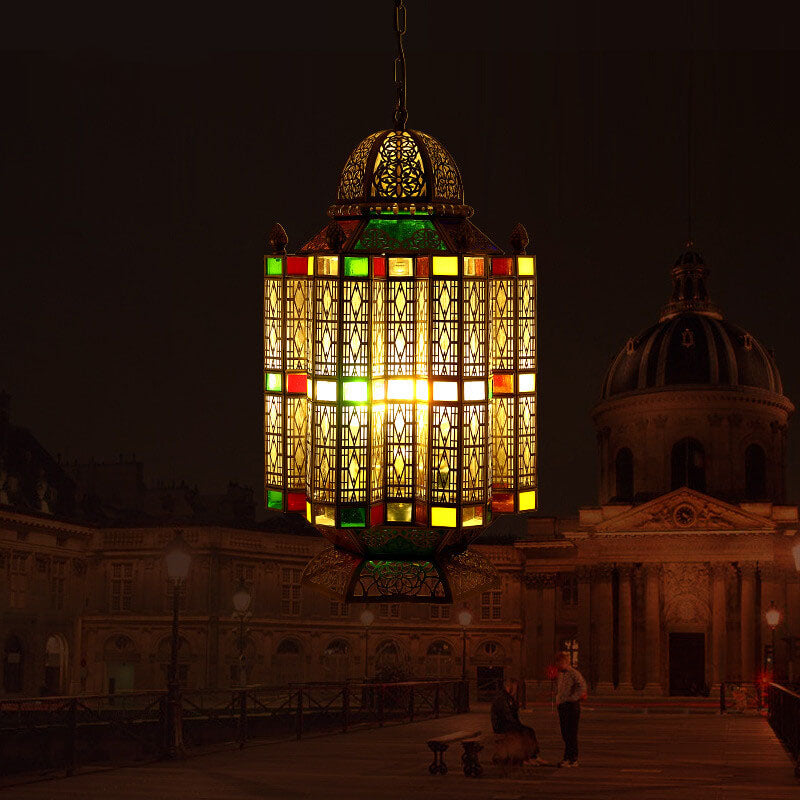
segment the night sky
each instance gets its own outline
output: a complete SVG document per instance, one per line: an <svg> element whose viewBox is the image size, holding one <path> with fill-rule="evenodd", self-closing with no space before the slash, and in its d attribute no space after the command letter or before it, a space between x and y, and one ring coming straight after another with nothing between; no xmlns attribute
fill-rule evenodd
<svg viewBox="0 0 800 800"><path fill-rule="evenodd" d="M0 177L4 198L0 324L0 386L13 394L12 419L33 430L46 448L67 458L108 460L133 452L144 462L147 480L183 480L217 492L231 479L253 486L260 497L262 477L262 257L272 222L282 222L295 248L324 225L340 169L361 137L390 125L394 101L392 0L352 0L340 3L262 4L259 17L218 6L212 18L195 7L116 20L63 5L61 14L6 27L0 83L3 94ZM408 0L409 124L439 138L459 163L476 224L505 248L513 224L521 220L531 234L539 268L540 511L566 515L595 500L596 442L589 415L610 360L626 339L654 321L669 292L669 268L687 238L687 91L690 59L693 65L694 238L712 270L709 290L728 316L775 349L788 397L800 402L800 357L796 318L800 248L800 57L788 37L797 29L797 12L762 4L739 18L722 2L686 7L670 2L658 17L648 3L630 6ZM800 430L791 434L790 500L800 500Z"/></svg>

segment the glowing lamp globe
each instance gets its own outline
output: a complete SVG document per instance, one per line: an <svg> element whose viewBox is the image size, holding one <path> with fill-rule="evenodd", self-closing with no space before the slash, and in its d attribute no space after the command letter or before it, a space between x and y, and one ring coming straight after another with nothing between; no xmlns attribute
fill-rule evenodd
<svg viewBox="0 0 800 800"><path fill-rule="evenodd" d="M187 578L191 561L191 555L188 546L179 530L168 546L165 558L168 576L172 580L178 582Z"/></svg>
<svg viewBox="0 0 800 800"><path fill-rule="evenodd" d="M460 612L458 616L458 622L462 627L466 627L470 625L472 621L472 615L469 611L465 609Z"/></svg>
<svg viewBox="0 0 800 800"><path fill-rule="evenodd" d="M250 607L252 596L242 578L239 583L233 596L233 603L235 611L239 614L243 614L247 612Z"/></svg>
<svg viewBox="0 0 800 800"><path fill-rule="evenodd" d="M773 601L765 613L765 617L767 624L771 629L775 629L779 625L781 618L781 612L775 605Z"/></svg>
<svg viewBox="0 0 800 800"><path fill-rule="evenodd" d="M374 612L366 608L360 615L360 620L362 624L366 627L368 627L374 622L375 616Z"/></svg>
<svg viewBox="0 0 800 800"><path fill-rule="evenodd" d="M465 203L461 172L450 154L434 136L405 126L405 87L403 81L393 127L372 133L358 143L345 162L327 224L294 254L286 254L287 236L280 224L273 228L264 267L265 495L268 509L302 513L333 545L308 564L302 580L340 600L363 602L409 601L447 602L496 584L497 574L488 560L468 547L495 515L536 509L536 259L527 253L528 236L521 224L513 228L508 255L472 222L473 209Z"/></svg>

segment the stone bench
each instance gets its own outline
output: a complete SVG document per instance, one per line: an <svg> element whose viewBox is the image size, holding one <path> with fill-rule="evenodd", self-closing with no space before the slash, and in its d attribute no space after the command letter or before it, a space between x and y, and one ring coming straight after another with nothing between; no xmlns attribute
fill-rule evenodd
<svg viewBox="0 0 800 800"><path fill-rule="evenodd" d="M483 746L480 740L482 731L467 731L463 730L428 740L427 744L434 756L433 762L429 766L429 773L434 774L446 774L448 770L444 760L444 754L451 744L457 742L461 743L464 751L462 755L462 763L465 776L477 777L483 772L478 760L478 754Z"/></svg>

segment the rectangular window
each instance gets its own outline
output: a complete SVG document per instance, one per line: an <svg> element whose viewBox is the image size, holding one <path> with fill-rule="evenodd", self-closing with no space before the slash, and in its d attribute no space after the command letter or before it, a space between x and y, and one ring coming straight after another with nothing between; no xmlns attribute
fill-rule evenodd
<svg viewBox="0 0 800 800"><path fill-rule="evenodd" d="M233 591L235 591L240 581L243 581L246 587L252 596L254 591L255 577L255 565L247 563L236 563L234 570L234 582Z"/></svg>
<svg viewBox="0 0 800 800"><path fill-rule="evenodd" d="M288 616L299 616L301 609L301 569L285 567L281 569L281 614Z"/></svg>
<svg viewBox="0 0 800 800"><path fill-rule="evenodd" d="M20 609L25 607L27 591L27 554L22 554L14 553L11 558L10 591L10 607Z"/></svg>
<svg viewBox="0 0 800 800"><path fill-rule="evenodd" d="M133 577L133 564L128 562L111 563L110 600L111 612L129 611L132 609Z"/></svg>
<svg viewBox="0 0 800 800"><path fill-rule="evenodd" d="M430 618L433 619L446 620L450 618L451 612L450 606L432 604L430 607Z"/></svg>
<svg viewBox="0 0 800 800"><path fill-rule="evenodd" d="M50 605L52 609L57 610L63 609L65 588L66 568L66 562L62 560L54 560L51 565L50 586Z"/></svg>
<svg viewBox="0 0 800 800"><path fill-rule="evenodd" d="M501 620L501 591L482 592L481 603L481 620L486 621Z"/></svg>
<svg viewBox="0 0 800 800"><path fill-rule="evenodd" d="M567 606L574 606L578 604L578 584L577 579L573 576L567 576L562 578L561 589L561 595L562 605Z"/></svg>
<svg viewBox="0 0 800 800"><path fill-rule="evenodd" d="M348 604L335 601L330 601L330 614L334 617L349 617L350 613L350 608Z"/></svg>
<svg viewBox="0 0 800 800"><path fill-rule="evenodd" d="M396 603L381 603L379 606L379 611L378 616L381 618L400 618L400 605Z"/></svg>

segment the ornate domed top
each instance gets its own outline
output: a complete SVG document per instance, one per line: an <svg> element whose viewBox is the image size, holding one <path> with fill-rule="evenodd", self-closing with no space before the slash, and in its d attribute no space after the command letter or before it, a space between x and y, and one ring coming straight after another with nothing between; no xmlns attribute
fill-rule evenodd
<svg viewBox="0 0 800 800"><path fill-rule="evenodd" d="M749 332L723 319L719 309L710 302L705 285L708 272L701 255L690 244L676 261L672 271L674 291L658 323L629 340L613 361L604 380L602 395L604 400L624 393L675 386L697 387L702 386L753 387L777 394L783 394L781 378L774 358Z"/></svg>
<svg viewBox="0 0 800 800"><path fill-rule="evenodd" d="M337 191L337 202L330 209L331 216L351 216L380 210L421 211L449 216L470 216L473 210L464 204L463 186L459 169L449 152L433 137L416 130L383 130L366 137L351 153L341 173Z"/></svg>

